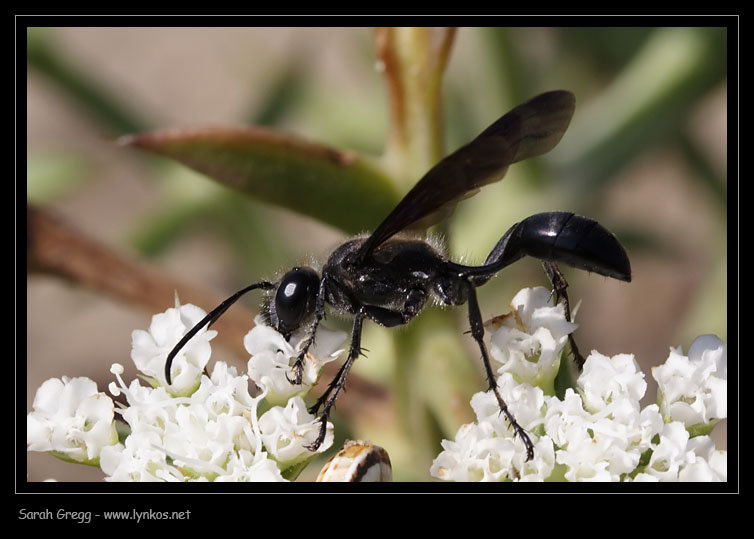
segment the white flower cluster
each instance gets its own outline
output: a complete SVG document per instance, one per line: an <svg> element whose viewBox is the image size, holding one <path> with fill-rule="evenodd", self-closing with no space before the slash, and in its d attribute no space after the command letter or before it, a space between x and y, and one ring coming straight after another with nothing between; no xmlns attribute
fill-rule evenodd
<svg viewBox="0 0 754 539"><path fill-rule="evenodd" d="M133 331L131 357L149 385L145 386L135 379L127 386L121 377L124 368L116 363L111 370L119 382L109 384L113 396L125 395L128 405L116 410L131 431L120 443L115 426L113 401L103 393L99 393L94 382L85 378L47 380L39 389L27 421L27 446L30 451L48 451L59 457L100 466L110 481L279 481L293 476L313 455L305 446L316 439L321 423L307 411L302 396L315 382L322 365L338 356L346 334L319 328L316 346L306 356L304 386L289 384L290 366L299 353L275 331L263 325L261 318L243 340L251 357L248 375L239 375L235 368L218 361L209 377L203 373L211 355L210 342L217 332L203 330L192 339L175 358L172 369L173 385L167 386L163 375L167 355L188 330L207 314L194 305L183 305L154 316L148 332L140 330ZM332 425L328 424L327 436L318 451L323 452L332 445ZM260 388L260 394L253 398L249 392L249 378Z"/></svg>
<svg viewBox="0 0 754 539"><path fill-rule="evenodd" d="M651 371L659 386L657 404L640 408L647 385L632 355L603 356L594 350L587 359L582 374L556 397L569 361L561 368L569 335L577 326L565 320L563 305L554 305L548 289L523 289L512 301L513 312L489 322L491 355L497 366L499 391L534 444L534 458L527 462L524 444L514 437L491 392L478 393L470 400L477 420L460 428L453 441L446 441L430 472L439 479L461 481L725 481L727 477L727 452L716 449L708 433L719 420L727 417L727 346L715 336L704 335L690 346L688 357L672 347L667 362ZM316 440L321 423L308 412L302 398L317 380L324 364L337 358L346 335L319 327L316 343L305 358L302 385L290 384L291 368L306 331L292 337L293 346L260 318L243 340L250 357L245 375L219 361L210 375L205 375L215 331L202 330L176 355L171 370L172 384L168 386L163 375L167 353L207 313L192 305L177 306L153 317L149 331L133 331L131 357L147 386L134 379L128 386L122 379L123 368L116 364L111 370L118 382L109 384L113 396L125 395L127 405L116 408L111 398L97 390L95 382L85 378L48 379L39 389L27 419L27 450L44 451L69 461L101 466L109 481L281 481L294 478L313 456L305 446ZM318 452L325 452L333 442L332 425L328 423L327 435ZM261 391L253 398L248 390L251 379ZM116 412L124 428L116 430Z"/></svg>
<svg viewBox="0 0 754 539"><path fill-rule="evenodd" d="M118 438L114 423L114 408L113 401L105 395L97 391L96 383L87 378L79 377L74 378L50 379L43 383L38 390L33 403L34 411L27 415L27 443L29 451L53 452L57 456L65 460L93 465L98 465L102 448L117 442Z"/></svg>
<svg viewBox="0 0 754 539"><path fill-rule="evenodd" d="M580 481L727 481L727 453L717 449L707 434L714 424L727 416L727 346L715 336L702 336L693 343L687 357L674 348L665 364L652 370L659 387L658 403L641 409L639 401L644 395L647 385L632 355L620 354L611 358L594 351L588 357L574 388L568 388L562 399L554 396L554 383L568 335L576 326L566 322L562 307L551 305L549 290L523 289L512 301L513 313L492 321L491 354L499 364L499 389L509 408L534 443L534 458L527 462L524 444L514 437L491 392L477 393L470 402L478 420L460 427L454 441L442 441L443 450L430 468L435 478L458 481L532 481L555 480Z"/></svg>
<svg viewBox="0 0 754 539"><path fill-rule="evenodd" d="M663 417L666 422L677 420L682 422L690 429L699 430L702 434L706 433L716 424L719 419L727 417L727 346L714 335L704 335L695 340L690 347L688 357L683 355L680 348L671 348L670 354L665 364L652 369L652 373L659 385L658 400L663 412Z"/></svg>

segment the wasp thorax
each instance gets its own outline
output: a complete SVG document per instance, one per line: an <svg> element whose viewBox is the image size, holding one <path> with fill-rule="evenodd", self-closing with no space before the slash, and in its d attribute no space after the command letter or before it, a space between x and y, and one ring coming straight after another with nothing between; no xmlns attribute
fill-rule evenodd
<svg viewBox="0 0 754 539"><path fill-rule="evenodd" d="M297 329L306 318L314 312L320 281L319 275L312 269L307 267L301 268L297 267L286 273L280 281L277 287L270 311L271 322L283 335L288 335Z"/></svg>

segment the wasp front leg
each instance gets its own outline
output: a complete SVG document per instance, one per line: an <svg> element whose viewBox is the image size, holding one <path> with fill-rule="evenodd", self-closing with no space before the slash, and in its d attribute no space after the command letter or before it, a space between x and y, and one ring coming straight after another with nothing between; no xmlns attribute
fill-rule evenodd
<svg viewBox="0 0 754 539"><path fill-rule="evenodd" d="M311 451L316 451L324 441L326 436L328 419L340 391L344 386L350 369L354 361L361 353L361 335L363 320L366 315L366 309L362 306L355 315L350 348L348 358L323 394L309 410L311 414L316 414L324 404L320 418L320 430L317 439L312 443L305 447Z"/></svg>
<svg viewBox="0 0 754 539"><path fill-rule="evenodd" d="M301 349L297 358L292 367L294 374L294 378L292 379L285 375L291 385L301 385L303 377L303 362L311 346L314 344L318 327L325 314L325 291L326 275L320 280L319 289L317 295L314 318L309 329L309 334Z"/></svg>

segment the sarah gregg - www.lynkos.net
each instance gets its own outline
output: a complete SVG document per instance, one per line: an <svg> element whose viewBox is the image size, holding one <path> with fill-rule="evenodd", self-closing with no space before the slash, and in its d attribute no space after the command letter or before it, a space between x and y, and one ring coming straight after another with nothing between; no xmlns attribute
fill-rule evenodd
<svg viewBox="0 0 754 539"><path fill-rule="evenodd" d="M49 509L33 511L21 508L18 514L18 520L62 520L71 521L83 524L89 524L93 519L114 520L131 520L137 522L153 520L189 520L191 511L190 510L178 511L162 511L148 510L140 511L135 509L127 510L94 512L90 511L73 511L65 509L59 509L56 511Z"/></svg>

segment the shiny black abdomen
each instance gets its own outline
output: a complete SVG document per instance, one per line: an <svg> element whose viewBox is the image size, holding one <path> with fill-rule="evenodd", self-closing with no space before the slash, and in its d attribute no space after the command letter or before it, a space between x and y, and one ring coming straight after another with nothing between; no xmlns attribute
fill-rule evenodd
<svg viewBox="0 0 754 539"><path fill-rule="evenodd" d="M592 219L567 212L547 212L531 216L514 226L514 231L509 241L508 250L524 254L556 263L563 263L579 269L590 271L629 282L631 278L630 262L624 249L612 233Z"/></svg>

